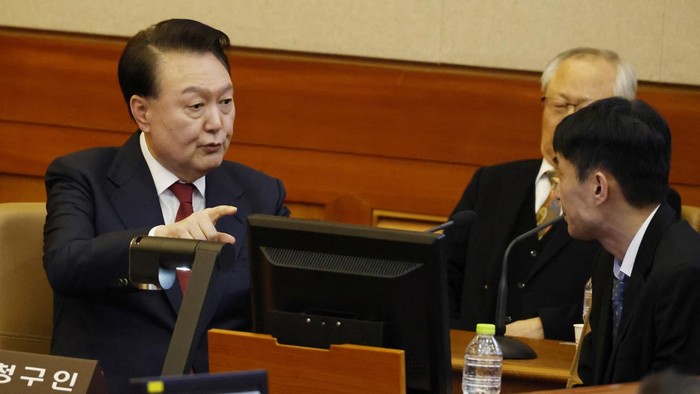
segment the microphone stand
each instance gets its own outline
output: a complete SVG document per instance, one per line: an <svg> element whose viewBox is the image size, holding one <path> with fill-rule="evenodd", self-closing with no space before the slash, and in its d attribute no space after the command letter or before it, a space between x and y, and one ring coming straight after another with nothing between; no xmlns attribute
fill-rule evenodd
<svg viewBox="0 0 700 394"><path fill-rule="evenodd" d="M466 225L470 225L475 220L477 215L474 211L467 210L463 210L454 214L447 222L440 224L423 231L423 232L428 233L433 233L450 227L454 225L458 227L462 227Z"/></svg>
<svg viewBox="0 0 700 394"><path fill-rule="evenodd" d="M498 293L495 322L496 328L496 334L495 338L503 354L503 359L534 359L538 356L531 347L517 339L505 336L505 320L507 305L507 296L508 290L507 285L508 257L513 246L522 240L536 233L545 228L553 225L563 219L563 215L553 220L542 224L518 236L510 242L504 254L501 275L498 289Z"/></svg>

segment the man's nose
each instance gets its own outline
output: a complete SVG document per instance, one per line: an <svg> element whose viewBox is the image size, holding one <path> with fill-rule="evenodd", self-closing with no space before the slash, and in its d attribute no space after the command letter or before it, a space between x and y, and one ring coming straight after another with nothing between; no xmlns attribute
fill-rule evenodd
<svg viewBox="0 0 700 394"><path fill-rule="evenodd" d="M220 130L223 124L222 120L223 114L216 108L211 108L207 113L205 121L205 130L209 132L216 132Z"/></svg>

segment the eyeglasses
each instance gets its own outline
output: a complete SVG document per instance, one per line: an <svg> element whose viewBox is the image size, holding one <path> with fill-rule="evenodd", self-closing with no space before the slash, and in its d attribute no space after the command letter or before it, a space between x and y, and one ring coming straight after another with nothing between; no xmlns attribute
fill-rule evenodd
<svg viewBox="0 0 700 394"><path fill-rule="evenodd" d="M582 108L590 104L591 102L590 100L586 100L582 102L578 103L568 103L565 99L542 96L541 99L541 103L553 113L559 115L567 115L577 111Z"/></svg>

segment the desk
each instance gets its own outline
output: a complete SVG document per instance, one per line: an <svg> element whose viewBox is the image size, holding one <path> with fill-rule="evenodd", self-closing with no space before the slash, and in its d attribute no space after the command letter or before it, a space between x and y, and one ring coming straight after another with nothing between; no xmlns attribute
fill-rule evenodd
<svg viewBox="0 0 700 394"><path fill-rule="evenodd" d="M278 346L275 340L266 335L213 329L209 331L209 355L211 372L220 372L253 369L261 369L288 368L295 369L294 373L277 375L304 383L311 381L310 376L322 378L327 375L312 372L320 367L310 365L308 360L289 362L289 359L280 355L280 351L290 351L290 348L307 349L304 353L311 358L318 358L320 353L329 353L318 349L284 346ZM552 340L542 340L522 339L537 352L538 358L533 360L505 360L502 373L502 393L519 393L540 390L561 389L565 388L575 351L575 345ZM461 379L463 364L463 352L468 343L473 339L475 333L453 329L450 333L453 389L453 393L461 393ZM376 386L377 377L372 377L372 372L381 371L384 367L371 366L369 362L359 362L350 360L352 364L368 368L370 372L362 372L361 376ZM290 392L278 389L273 383L275 374L269 375L271 392ZM270 346L266 347L252 340L258 341L263 340ZM331 384L338 384L335 380L331 379ZM393 378L403 381L403 377ZM370 356L374 362L376 357ZM340 357L348 361L347 357Z"/></svg>
<svg viewBox="0 0 700 394"><path fill-rule="evenodd" d="M522 338L522 341L532 347L539 357L533 360L504 360L502 375L502 388L501 393L514 393L541 390L560 389L565 388L575 351L575 344L552 340L539 340ZM474 332L452 330L450 331L453 378L453 387L454 393L461 393L461 378L463 366L463 353L465 348L474 336Z"/></svg>
<svg viewBox="0 0 700 394"><path fill-rule="evenodd" d="M611 393L618 394L637 394L640 386L639 382L635 382L629 383L603 385L567 389L552 390L532 392L527 394L607 394Z"/></svg>

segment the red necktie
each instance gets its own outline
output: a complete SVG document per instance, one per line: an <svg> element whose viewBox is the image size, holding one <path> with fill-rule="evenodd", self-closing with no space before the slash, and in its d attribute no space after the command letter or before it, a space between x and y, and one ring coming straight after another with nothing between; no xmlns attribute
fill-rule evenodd
<svg viewBox="0 0 700 394"><path fill-rule="evenodd" d="M170 186L170 190L175 194L180 203L175 220L177 222L184 219L193 213L192 199L194 187L192 183L182 183L176 182ZM176 270L177 276L183 294L185 293L190 275L190 270Z"/></svg>

